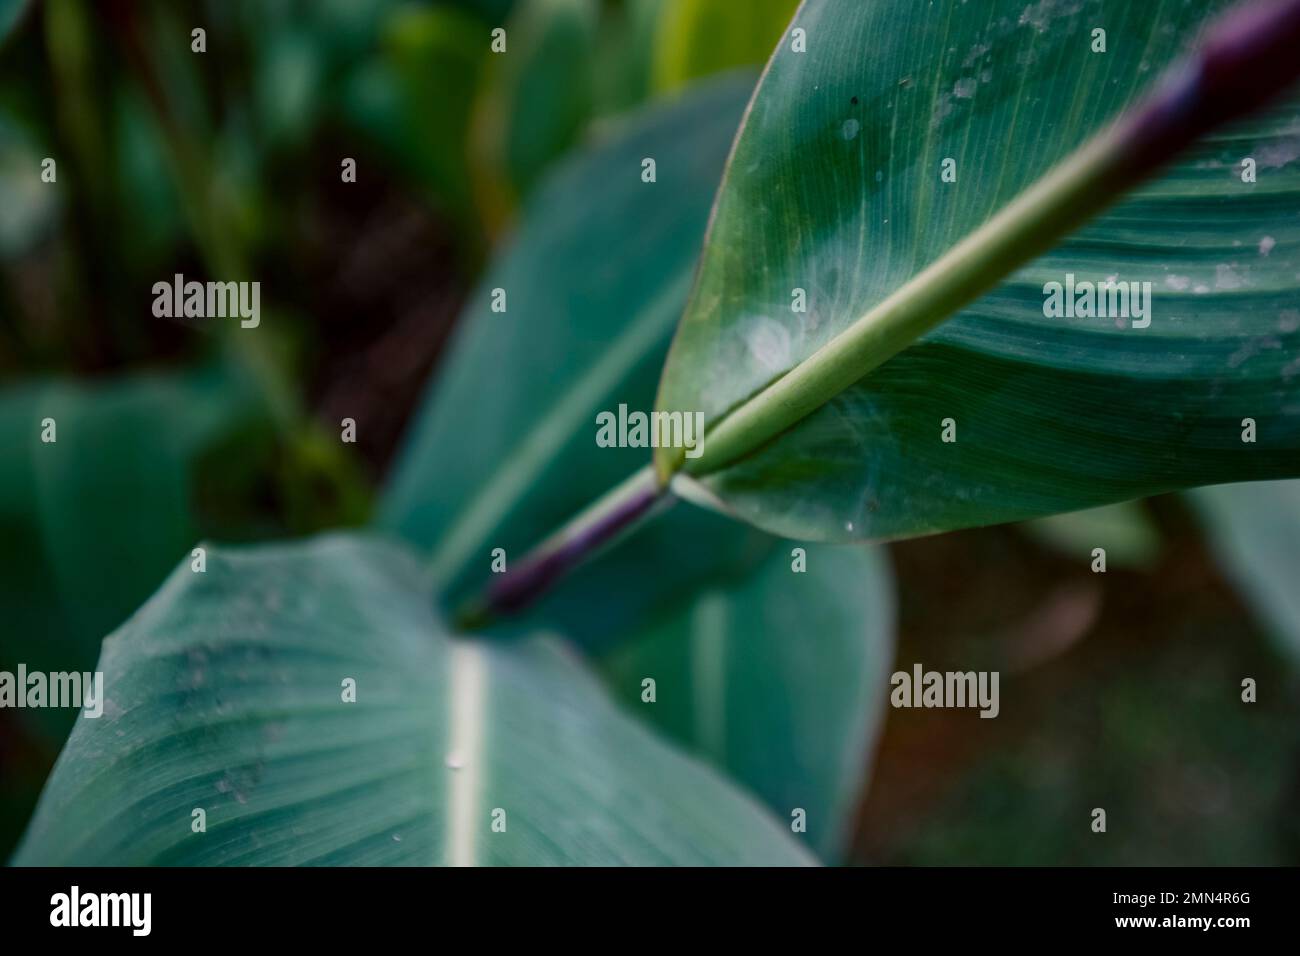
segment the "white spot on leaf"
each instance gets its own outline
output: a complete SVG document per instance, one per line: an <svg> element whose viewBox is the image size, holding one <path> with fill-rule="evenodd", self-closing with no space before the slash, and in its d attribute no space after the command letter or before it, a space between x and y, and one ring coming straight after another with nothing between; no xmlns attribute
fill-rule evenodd
<svg viewBox="0 0 1300 956"><path fill-rule="evenodd" d="M772 319L761 317L752 321L746 335L746 340L750 354L757 363L768 371L779 372L787 370L792 363L790 336L788 329Z"/></svg>
<svg viewBox="0 0 1300 956"><path fill-rule="evenodd" d="M1218 264L1216 268L1215 289L1232 290L1242 287L1245 283L1243 278L1237 273L1231 264Z"/></svg>

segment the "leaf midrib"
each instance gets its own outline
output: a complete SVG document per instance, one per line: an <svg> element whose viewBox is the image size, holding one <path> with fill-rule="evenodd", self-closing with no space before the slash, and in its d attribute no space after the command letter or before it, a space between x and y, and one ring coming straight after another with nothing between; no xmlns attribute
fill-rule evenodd
<svg viewBox="0 0 1300 956"><path fill-rule="evenodd" d="M555 451L577 430L591 408L612 391L662 335L672 327L691 275L685 270L645 307L594 365L573 381L569 390L503 459L511 462L511 467L499 470L461 512L460 516L443 537L429 564L430 573L437 582L449 582L463 569L472 551L510 512L512 504L523 499L536 483L541 472L554 460Z"/></svg>

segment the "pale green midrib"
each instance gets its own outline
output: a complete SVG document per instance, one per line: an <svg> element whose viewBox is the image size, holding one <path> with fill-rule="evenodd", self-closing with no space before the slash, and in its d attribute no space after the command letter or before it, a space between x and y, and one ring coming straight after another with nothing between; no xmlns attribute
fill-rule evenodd
<svg viewBox="0 0 1300 956"><path fill-rule="evenodd" d="M452 642L448 658L448 749L441 766L435 766L435 772L442 772L446 781L443 863L450 866L474 866L478 864L477 838L484 820L479 804L486 767L485 729L488 662L486 651L469 639ZM457 767L450 766L453 759L457 762Z"/></svg>
<svg viewBox="0 0 1300 956"><path fill-rule="evenodd" d="M708 475L739 459L817 409L973 300L1117 198L1130 182L1123 169L1124 157L1115 127L1094 138L1022 192L1002 210L794 368L723 416L706 434L702 457L686 461L682 449L670 449L661 466L661 475L682 469L696 476Z"/></svg>
<svg viewBox="0 0 1300 956"><path fill-rule="evenodd" d="M656 341L670 331L670 324L678 314L692 274L686 270L654 299L591 368L575 381L569 392L539 421L512 453L501 457L513 464L500 470L464 508L429 562L430 573L437 582L449 581L463 568L471 553L509 512L510 504L523 498L566 439L578 429L592 406L609 393Z"/></svg>

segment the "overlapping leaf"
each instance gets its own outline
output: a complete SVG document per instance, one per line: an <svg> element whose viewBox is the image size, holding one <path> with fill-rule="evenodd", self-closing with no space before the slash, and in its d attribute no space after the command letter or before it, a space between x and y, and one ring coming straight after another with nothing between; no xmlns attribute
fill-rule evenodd
<svg viewBox="0 0 1300 956"><path fill-rule="evenodd" d="M204 574L183 563L155 596L104 646L105 704L101 718L80 717L15 858L17 864L285 865L320 864L801 864L811 860L781 823L706 768L674 751L616 709L573 657L548 642L507 645L452 641L435 615L418 563L396 546L363 538L332 536L292 545L211 551ZM355 702L344 701L347 680L354 681Z"/></svg>
<svg viewBox="0 0 1300 956"><path fill-rule="evenodd" d="M705 480L721 507L782 535L821 539L906 536L1066 511L1193 485L1300 473L1300 310L1300 119L1292 99L1211 136L1153 182L793 427ZM696 286L664 373L660 408L704 411L712 424L798 364L929 264L1131 104L1193 39L1205 18L1226 3L1168 5L1106 0L1053 0L1019 5L808 0L794 19L807 52L786 35L756 96L724 181ZM1044 286L1074 280L1152 283L1151 325L1140 329L1124 318L1047 318ZM1256 441L1243 442L1244 419L1254 420ZM792 311L797 289L807 296L807 312ZM1097 28L1106 31L1105 52L1094 52ZM948 159L957 179L941 178ZM1242 175L1252 159L1256 181Z"/></svg>
<svg viewBox="0 0 1300 956"><path fill-rule="evenodd" d="M479 586L489 571L492 548L501 547L512 561L572 514L647 462L647 449L595 447L596 413L624 404L648 411L673 326L684 303L693 262L703 237L711 198L752 81L749 77L725 80L611 130L606 140L566 163L538 192L508 251L491 269L462 317L446 366L436 372L381 504L380 524L432 553L432 566L446 596L454 599ZM641 182L642 158L657 159L657 183ZM503 290L505 311L492 310L495 289Z"/></svg>
<svg viewBox="0 0 1300 956"><path fill-rule="evenodd" d="M760 568L727 586L708 587L689 601L679 603L606 659L615 695L646 718L746 784L783 818L803 810L808 843L827 861L842 859L851 833L851 824L868 778L893 655L893 585L883 548L812 546L800 557L787 548L774 550ZM654 680L654 702L646 701L646 679Z"/></svg>
<svg viewBox="0 0 1300 956"><path fill-rule="evenodd" d="M426 400L382 508L381 522L433 554L432 564L450 608L490 578L492 548L504 548L508 567L547 532L647 461L648 449L597 448L594 417L601 409L649 409L674 322L685 300L692 259L704 232L708 204L749 85L743 80L688 93L676 104L632 123L602 145L568 163L539 194L510 251L489 273ZM615 696L640 715L663 725L749 786L784 817L797 805L809 811L808 833L819 852L834 856L865 777L875 722L877 664L893 642L884 556L820 548L805 575L791 572L789 550L766 535L686 504L677 504L576 571L522 619L493 629L554 629L599 655L630 639L661 675L662 703L650 707L639 702L639 686L618 680ZM691 612L706 591L736 610L728 628L739 629L707 677L697 676ZM726 716L729 749L712 752L679 705L715 694L706 706ZM776 733L768 716L796 714L802 730L795 736ZM658 183L640 182L639 159L657 157ZM507 312L491 312L490 292L506 289Z"/></svg>
<svg viewBox="0 0 1300 956"><path fill-rule="evenodd" d="M100 384L83 385L53 380L13 385L0 392L0 527L5 543L0 589L4 626L0 631L0 662L10 667L22 661L34 669L86 668L96 660L98 641L149 596L176 561L197 542L200 489L213 485L200 465L203 456L244 426L254 427L263 410L253 382L224 364L183 376L157 374Z"/></svg>

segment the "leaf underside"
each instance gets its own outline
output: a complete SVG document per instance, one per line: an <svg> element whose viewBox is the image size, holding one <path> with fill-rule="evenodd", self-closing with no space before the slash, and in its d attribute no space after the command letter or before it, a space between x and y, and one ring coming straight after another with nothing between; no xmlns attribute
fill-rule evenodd
<svg viewBox="0 0 1300 956"><path fill-rule="evenodd" d="M616 709L573 656L548 640L507 645L452 640L434 614L424 578L407 552L380 540L337 535L296 544L209 551L206 573L195 573L184 563L137 614L106 642L100 664L107 693L102 718L80 718L57 764L14 862L27 865L578 864L802 864L811 859L778 822L708 769L672 749ZM355 703L343 702L343 681L355 680ZM206 832L194 832L195 809L206 811Z"/></svg>
<svg viewBox="0 0 1300 956"><path fill-rule="evenodd" d="M1300 118L1293 98L1209 137L1148 185L799 423L734 464L703 478L726 510L779 535L824 540L903 537L1068 511L1195 485L1300 474ZM1047 0L1015 9L989 4L808 0L793 24L807 31L807 53L793 53L788 35L779 46L730 161L697 282L664 373L659 408L703 410L710 425L807 357L944 252L1131 104L1193 38L1206 16L1227 4L1132 4L1122 0ZM1133 329L1128 318L1045 318L1044 284L1078 280L1151 282L1152 325ZM793 288L807 291L808 312L791 312ZM1092 29L1107 30L1107 52L1092 53ZM955 159L956 183L941 181L942 160ZM1257 182L1242 182L1243 158L1257 165ZM1244 417L1256 422L1255 442L1242 442ZM956 442L942 441L945 419L954 421Z"/></svg>
<svg viewBox="0 0 1300 956"><path fill-rule="evenodd" d="M757 570L730 584L706 588L691 600L675 602L670 611L613 651L605 661L615 693L645 718L749 787L782 817L799 807L806 811L807 840L827 863L844 857L858 805L866 787L877 733L882 722L894 641L892 581L884 548L815 546L804 549L805 570L794 574L791 549L775 549ZM657 696L653 706L641 701L644 676L655 675Z"/></svg>

